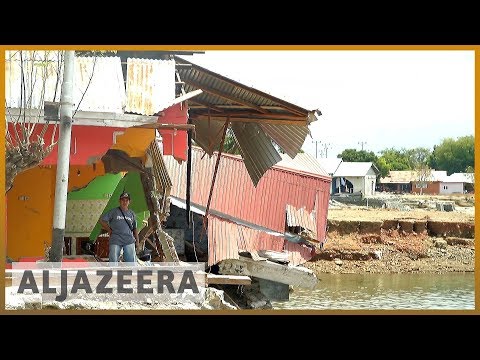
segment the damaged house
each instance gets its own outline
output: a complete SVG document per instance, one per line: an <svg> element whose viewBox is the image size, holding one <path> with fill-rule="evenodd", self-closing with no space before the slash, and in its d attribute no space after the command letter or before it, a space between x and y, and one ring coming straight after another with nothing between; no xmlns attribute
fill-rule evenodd
<svg viewBox="0 0 480 360"><path fill-rule="evenodd" d="M293 268L312 257L312 244L323 243L326 235L326 219L331 178L310 163L306 170L284 165L293 159L301 162L300 150L309 131L308 125L317 119L318 111L305 109L215 73L168 52L159 52L153 60L148 52L118 52L117 56L75 58L75 110L70 154L64 255L79 255L87 251L87 243L95 243L96 256L100 258L109 245L97 222L100 215L117 205L118 194L125 190L132 193L132 207L142 225L141 240L155 250L158 260L177 261L193 247L203 253L209 266L218 266L224 274L235 273L235 261L264 263L263 273L272 272L266 279L281 283L282 277L276 267ZM18 66L18 52L7 53L6 77L7 123L10 136L18 132L22 123L29 123L29 138L44 138L45 155L38 165L17 173L7 190L7 256L14 260L42 258L51 240L57 156L58 119L47 117L45 101L59 102L58 71L53 60L46 62L47 76L57 77L46 82L40 96L30 96L27 108L21 84L34 84ZM232 135L242 155L232 156L221 153L227 131ZM284 283L312 286L312 275L301 272ZM191 241L183 242L190 232L195 232Z"/></svg>

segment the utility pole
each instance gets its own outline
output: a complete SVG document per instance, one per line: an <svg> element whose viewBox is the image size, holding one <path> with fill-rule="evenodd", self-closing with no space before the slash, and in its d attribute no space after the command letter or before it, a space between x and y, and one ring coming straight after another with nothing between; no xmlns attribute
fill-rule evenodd
<svg viewBox="0 0 480 360"><path fill-rule="evenodd" d="M366 141L361 141L357 143L360 145L361 145L361 149L363 152L364 148L364 144L365 145L368 143Z"/></svg>
<svg viewBox="0 0 480 360"><path fill-rule="evenodd" d="M64 70L63 81L61 91L60 121L59 132L58 152L56 176L55 197L53 221L53 236L52 243L49 254L49 262L61 262L63 253L65 228L66 208L68 186L70 151L72 122L73 104L74 61L74 51L65 51Z"/></svg>
<svg viewBox="0 0 480 360"><path fill-rule="evenodd" d="M315 157L317 160L318 156L318 144L322 142L319 140L313 140L312 143L315 143Z"/></svg>
<svg viewBox="0 0 480 360"><path fill-rule="evenodd" d="M331 144L329 143L325 143L323 144L325 156L326 159L328 156L328 149L331 149Z"/></svg>

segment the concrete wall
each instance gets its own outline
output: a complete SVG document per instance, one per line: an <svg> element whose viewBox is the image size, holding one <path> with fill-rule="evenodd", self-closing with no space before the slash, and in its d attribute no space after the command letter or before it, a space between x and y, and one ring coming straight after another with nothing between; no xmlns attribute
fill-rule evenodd
<svg viewBox="0 0 480 360"><path fill-rule="evenodd" d="M464 184L462 183L445 183L441 182L440 185L440 194L457 194L455 193L463 194L464 192Z"/></svg>

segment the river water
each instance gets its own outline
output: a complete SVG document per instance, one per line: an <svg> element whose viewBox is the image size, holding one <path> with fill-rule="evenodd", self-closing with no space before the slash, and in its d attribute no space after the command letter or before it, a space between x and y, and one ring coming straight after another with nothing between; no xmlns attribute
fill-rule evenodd
<svg viewBox="0 0 480 360"><path fill-rule="evenodd" d="M471 310L475 308L474 281L474 273L451 273L447 274L323 274L316 288L312 289L294 288L290 295L290 300L282 302L272 301L273 309L308 310L348 310L423 310L427 309L436 310Z"/></svg>

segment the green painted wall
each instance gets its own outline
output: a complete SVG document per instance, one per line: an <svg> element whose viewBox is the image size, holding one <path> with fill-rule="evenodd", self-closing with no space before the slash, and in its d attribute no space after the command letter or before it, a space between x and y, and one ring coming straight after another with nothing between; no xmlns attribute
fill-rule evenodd
<svg viewBox="0 0 480 360"><path fill-rule="evenodd" d="M149 218L149 212L139 173L132 172L126 174L118 183L111 196L104 210L101 215L102 215L111 209L119 206L119 196L124 191L130 193L131 199L129 208L135 212L137 218L138 232L143 228L143 220ZM99 223L97 223L89 237L91 241L95 241L101 231L101 227Z"/></svg>
<svg viewBox="0 0 480 360"><path fill-rule="evenodd" d="M70 191L67 196L67 200L91 200L108 199L112 196L112 192L114 191L118 184L122 179L122 174L106 174L102 176L97 177L90 182L86 187L78 190Z"/></svg>

